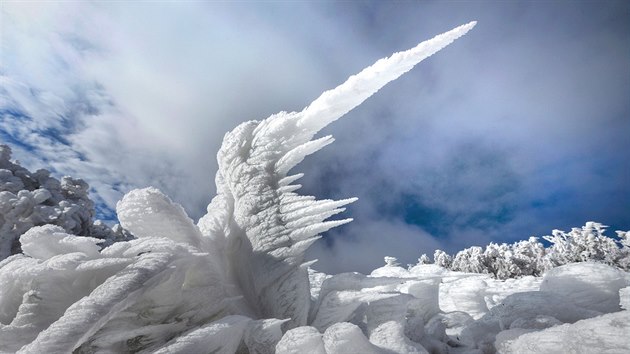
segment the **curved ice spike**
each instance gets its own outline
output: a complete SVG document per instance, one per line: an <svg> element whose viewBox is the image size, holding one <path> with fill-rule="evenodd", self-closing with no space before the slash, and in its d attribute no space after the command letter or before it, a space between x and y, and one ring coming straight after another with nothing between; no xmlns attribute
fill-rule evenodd
<svg viewBox="0 0 630 354"><path fill-rule="evenodd" d="M379 59L376 63L357 74L350 77L342 84L334 89L325 92L302 111L302 116L298 122L298 127L315 133L332 122L338 119L357 106L389 82L394 80L413 68L417 64L450 44L455 40L464 35L476 25L477 21L472 21L421 43L411 49L393 54L390 58Z"/></svg>

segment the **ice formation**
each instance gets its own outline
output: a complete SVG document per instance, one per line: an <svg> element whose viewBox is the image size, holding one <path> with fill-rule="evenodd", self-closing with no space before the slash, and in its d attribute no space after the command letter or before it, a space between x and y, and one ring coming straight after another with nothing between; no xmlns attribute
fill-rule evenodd
<svg viewBox="0 0 630 354"><path fill-rule="evenodd" d="M319 130L348 112L384 85L472 29L474 21L378 62L322 96L300 112L281 112L262 121L245 122L226 135L218 156L217 195L208 206L208 213L195 224L182 208L154 187L129 192L117 205L118 220L137 238L101 248L102 239L74 235L61 223L30 227L19 238L22 252L0 262L0 353L116 353L139 352L172 353L477 353L547 351L568 336L587 332L593 341L583 342L586 348L618 350L630 347L622 338L627 327L629 274L597 263L563 266L541 278L530 276L502 281L483 274L456 272L440 267L440 263L462 262L442 253L436 255L436 264L421 264L405 269L389 256L387 264L368 275L349 273L330 276L312 271L303 254L322 232L352 219L327 220L356 199L320 200L295 193L301 174L288 174L302 159L334 141L330 135L312 140ZM48 200L36 192L32 197L38 203ZM11 201L14 194L0 194Z"/></svg>
<svg viewBox="0 0 630 354"><path fill-rule="evenodd" d="M311 308L311 290L304 252L325 230L348 222L352 219L326 221L356 199L320 200L294 193L300 186L293 183L300 175L287 175L303 158L333 142L332 136L312 139L318 131L362 102L383 86L470 30L475 23L469 23L420 44L414 48L378 61L334 90L328 91L301 112L281 112L262 121L245 122L227 134L218 155L219 167L216 180L218 194L208 206L208 213L195 224L178 205L154 188L131 191L117 204L117 213L122 225L136 236L136 240L118 243L99 251L99 239L74 236L70 233L87 234L85 229L75 230L49 225L34 227L35 221L4 217L3 224L12 232L3 232L3 256L15 237L28 229L20 238L23 253L4 259L0 273L2 319L0 327L1 350L26 352L119 351L153 350L187 352L213 344L218 351L233 351L243 344L251 351L261 345L260 338L268 338L267 346L274 346L283 330L307 325ZM46 191L37 190L29 195L13 195L11 191L4 191L1 198L18 201L2 205L14 211L27 204L32 208L51 199ZM3 170L3 177L21 189L14 173ZM8 223L15 219L25 225L22 229ZM75 189L85 192L79 184Z"/></svg>

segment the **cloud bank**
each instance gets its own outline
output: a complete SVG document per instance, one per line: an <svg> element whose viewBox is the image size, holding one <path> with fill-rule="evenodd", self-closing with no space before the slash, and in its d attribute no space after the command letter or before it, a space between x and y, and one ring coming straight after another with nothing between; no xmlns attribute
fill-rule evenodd
<svg viewBox="0 0 630 354"><path fill-rule="evenodd" d="M31 170L41 167L87 180L103 218L114 218L111 209L128 189L154 185L183 205L191 216L200 217L214 192L215 155L224 133L242 121L264 118L281 110L300 110L321 93L384 55L413 46L418 41L473 19L479 22L473 34L429 59L321 133L335 135L336 143L308 159L296 169L305 172L303 193L334 199L357 196L361 199L349 209L356 221L327 235L311 253L324 271L371 270L379 256L392 255L408 263L438 247L450 251L490 241L508 242L595 220L623 229L630 229L629 142L626 136L630 117L629 4L611 1L603 5L596 2L533 4L527 2L462 4L456 3L229 4L175 3L130 4L6 3L2 9L2 69L0 139L13 147L15 157ZM350 252L356 256L340 259L334 255Z"/></svg>

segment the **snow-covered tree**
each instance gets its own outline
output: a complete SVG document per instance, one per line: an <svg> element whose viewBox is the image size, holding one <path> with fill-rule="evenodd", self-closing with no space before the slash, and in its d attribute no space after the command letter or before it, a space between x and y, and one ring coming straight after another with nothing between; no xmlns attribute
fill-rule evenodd
<svg viewBox="0 0 630 354"><path fill-rule="evenodd" d="M512 251L508 245L504 243L500 244L490 243L484 250L482 259L483 265L482 271L478 273L489 273L500 279L505 279L519 274L519 270L517 266L514 262L514 256Z"/></svg>
<svg viewBox="0 0 630 354"><path fill-rule="evenodd" d="M474 246L458 252L453 259L451 269L457 271L477 273L488 273L489 271L486 265L486 262L483 250L480 246Z"/></svg>
<svg viewBox="0 0 630 354"><path fill-rule="evenodd" d="M558 266L574 262L595 261L619 266L627 270L627 263L626 259L628 255L623 248L623 242L619 248L618 242L604 235L606 228L603 224L594 222L587 222L582 228L573 228L569 233L559 230L554 230L551 236L542 237L553 244L548 250L545 259L545 267L548 269Z"/></svg>
<svg viewBox="0 0 630 354"><path fill-rule="evenodd" d="M452 262L452 257L444 251L437 249L434 253L433 260L434 258L434 264L447 269L450 269Z"/></svg>
<svg viewBox="0 0 630 354"><path fill-rule="evenodd" d="M35 226L50 224L60 226L69 234L97 237L104 240L104 245L108 245L118 240L127 239L131 236L118 226L113 230L98 221L93 223L94 211L94 204L88 197L88 184L82 180L65 176L60 181L50 176L50 172L41 168L33 173L18 164L11 161L11 148L6 145L0 145L0 260L4 259L10 255L21 252L20 245L18 241L20 235Z"/></svg>
<svg viewBox="0 0 630 354"><path fill-rule="evenodd" d="M460 251L453 257L441 250L436 250L434 256L434 263L444 268L456 271L493 274L496 278L505 279L529 275L540 276L546 271L562 265L578 262L594 261L617 267L624 270L630 269L630 250L627 232L617 231L618 241L605 235L606 225L594 222L587 222L582 228L573 228L569 233L559 230L553 230L552 235L542 237L553 245L547 248L535 237L509 244L504 243L500 244L491 243L484 248L477 246L468 248Z"/></svg>
<svg viewBox="0 0 630 354"><path fill-rule="evenodd" d="M630 231L616 231L621 249L618 255L618 257L615 261L615 265L619 266L622 269L626 270L630 270Z"/></svg>
<svg viewBox="0 0 630 354"><path fill-rule="evenodd" d="M544 271L544 259L546 252L544 245L540 242L539 242L537 237L531 237L527 240L519 241L512 245L513 258L514 262L519 270L518 274L514 274L512 277L516 276L527 275L540 276Z"/></svg>

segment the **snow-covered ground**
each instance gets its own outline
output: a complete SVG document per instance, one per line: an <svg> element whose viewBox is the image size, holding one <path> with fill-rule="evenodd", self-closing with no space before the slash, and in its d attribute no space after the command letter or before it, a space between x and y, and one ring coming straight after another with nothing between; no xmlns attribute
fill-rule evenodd
<svg viewBox="0 0 630 354"><path fill-rule="evenodd" d="M528 276L516 279L498 280L484 274L453 272L435 265L419 264L405 269L391 262L367 275L348 273L331 276L309 270L310 290L308 320L283 332L283 320L255 319L256 313L245 316L247 304L225 295L218 299L224 285L206 264L208 255L197 253L192 247L163 238L149 238L116 244L99 252L96 239L67 235L57 226L46 226L28 231L21 239L25 255L14 256L0 264L0 352L70 352L74 346L81 352L131 352L143 350L180 353L237 352L322 353L622 353L630 351L630 341L627 335L630 324L630 274L600 263L588 262L568 264L549 271L542 277Z"/></svg>
<svg viewBox="0 0 630 354"><path fill-rule="evenodd" d="M425 328L414 328L415 333L424 333L425 338L419 340L430 353L624 353L630 351L630 339L627 335L630 324L630 314L627 310L630 290L630 273L593 261L558 266L541 277L528 276L515 279L499 280L483 274L452 272L434 265L417 265L407 269L392 265L387 265L372 272L371 277L395 277L406 282L436 283L432 293L425 291L420 298L426 303L440 304L438 308L432 307L435 312L428 320L417 322L423 324ZM398 289L407 289L401 285ZM407 316L407 325L411 322Z"/></svg>

